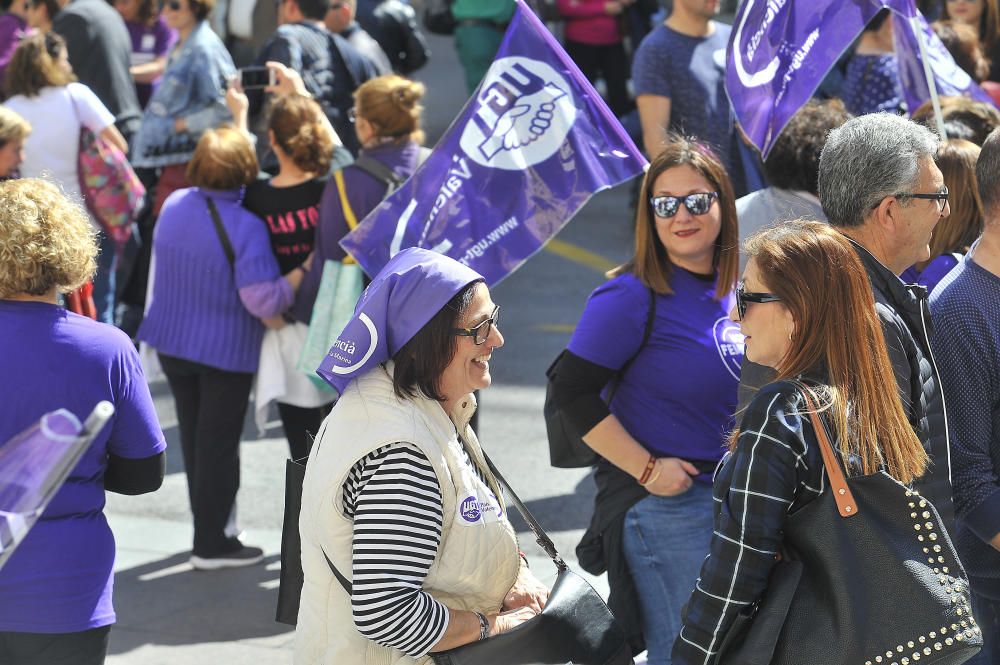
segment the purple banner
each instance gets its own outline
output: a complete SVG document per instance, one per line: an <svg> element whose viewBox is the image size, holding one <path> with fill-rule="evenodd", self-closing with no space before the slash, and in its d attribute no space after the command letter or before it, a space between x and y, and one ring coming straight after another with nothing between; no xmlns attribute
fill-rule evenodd
<svg viewBox="0 0 1000 665"><path fill-rule="evenodd" d="M425 162L401 188L383 202L340 244L373 276L402 248L421 247L444 253L481 273L492 286L514 271L553 237L594 193L629 179L642 172L646 161L595 90L531 10L520 1L494 62L479 87Z"/></svg>
<svg viewBox="0 0 1000 665"><path fill-rule="evenodd" d="M48 502L65 479L87 442L79 437L83 426L73 414L63 409L44 415L38 423L9 441L0 445L0 568L39 518Z"/></svg>
<svg viewBox="0 0 1000 665"><path fill-rule="evenodd" d="M930 27L923 15L918 12L918 21L924 36L924 41L939 96L967 96L975 100L993 104L992 99L968 74L957 65L948 50ZM896 19L893 26L895 49L898 61L900 81L909 111L913 112L921 105L931 99L919 46L910 22Z"/></svg>
<svg viewBox="0 0 1000 665"><path fill-rule="evenodd" d="M744 0L736 17L727 54L727 70L726 87L738 120L746 134L766 157L778 135L793 115L808 101L831 68L862 31L865 25L884 7L892 8L902 19L916 15L914 0Z"/></svg>

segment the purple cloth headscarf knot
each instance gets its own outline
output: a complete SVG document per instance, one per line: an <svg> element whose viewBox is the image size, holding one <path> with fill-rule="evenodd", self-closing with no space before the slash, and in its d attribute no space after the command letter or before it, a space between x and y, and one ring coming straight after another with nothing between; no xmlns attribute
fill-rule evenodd
<svg viewBox="0 0 1000 665"><path fill-rule="evenodd" d="M470 283L484 280L480 274L452 258L422 248L408 248L396 254L375 277L358 302L354 315L317 369L317 373L341 394L351 381L394 355L457 294Z"/></svg>

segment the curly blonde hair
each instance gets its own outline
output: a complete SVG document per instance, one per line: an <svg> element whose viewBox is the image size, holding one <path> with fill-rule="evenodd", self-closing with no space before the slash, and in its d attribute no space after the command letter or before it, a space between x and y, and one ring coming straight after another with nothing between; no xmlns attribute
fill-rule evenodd
<svg viewBox="0 0 1000 665"><path fill-rule="evenodd" d="M89 217L81 206L72 202L51 182L34 178L5 181L0 184L0 298L29 295L40 296L47 294L54 288L63 293L75 290L92 278L96 270L97 242Z"/></svg>

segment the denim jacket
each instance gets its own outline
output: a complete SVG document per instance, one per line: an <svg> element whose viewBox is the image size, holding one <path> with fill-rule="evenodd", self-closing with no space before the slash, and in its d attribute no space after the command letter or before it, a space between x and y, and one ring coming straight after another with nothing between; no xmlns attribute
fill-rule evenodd
<svg viewBox="0 0 1000 665"><path fill-rule="evenodd" d="M191 159L197 142L204 131L233 119L224 101L228 80L237 73L230 55L207 21L202 21L192 31L187 40L172 52L160 85L153 94L143 116L141 125L132 147L132 164L139 167L157 167L185 163ZM175 133L174 123L177 117L184 118L188 131Z"/></svg>

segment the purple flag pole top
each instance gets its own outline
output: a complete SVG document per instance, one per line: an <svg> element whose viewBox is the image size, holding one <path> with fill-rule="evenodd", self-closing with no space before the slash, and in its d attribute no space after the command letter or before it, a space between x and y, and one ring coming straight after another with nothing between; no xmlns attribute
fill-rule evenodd
<svg viewBox="0 0 1000 665"><path fill-rule="evenodd" d="M778 136L792 116L808 101L831 68L862 31L865 25L885 6L907 19L917 13L913 0L811 0L807 2L792 0L744 0L736 17L727 53L726 88L737 118L746 134L766 158Z"/></svg>
<svg viewBox="0 0 1000 665"><path fill-rule="evenodd" d="M0 568L37 520L65 477L67 462L77 454L77 444L83 425L71 412L62 409L44 415L39 422L0 447Z"/></svg>
<svg viewBox="0 0 1000 665"><path fill-rule="evenodd" d="M994 104L992 99L969 75L956 64L950 53L931 28L923 15L918 12L917 19L922 32L938 95L943 96L966 96L978 101ZM896 20L893 26L894 37L900 80L908 108L911 113L931 98L918 42L910 21Z"/></svg>
<svg viewBox="0 0 1000 665"><path fill-rule="evenodd" d="M489 285L498 283L544 246L597 191L616 185L644 171L646 160L588 81L530 9L521 0L492 66L482 83L425 162L401 188L384 201L339 243L371 275L376 275L394 254L407 247L427 248L451 257L483 275Z"/></svg>

